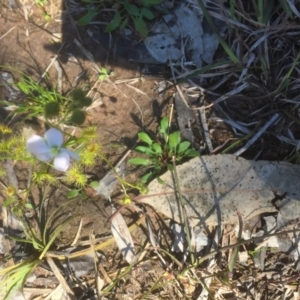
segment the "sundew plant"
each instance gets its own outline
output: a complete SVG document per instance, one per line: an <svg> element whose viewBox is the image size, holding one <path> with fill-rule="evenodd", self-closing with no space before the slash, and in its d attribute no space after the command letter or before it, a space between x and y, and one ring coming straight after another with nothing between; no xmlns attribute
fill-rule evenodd
<svg viewBox="0 0 300 300"><path fill-rule="evenodd" d="M20 245L31 245L32 250L28 252L28 259L18 262L12 267L5 267L0 270L0 283L1 299L9 299L12 292L24 285L27 277L32 271L37 266L44 260L48 251L53 248L57 237L74 217L68 219L52 229L52 222L56 213L65 205L73 200L74 196L66 195L66 202L61 204L50 216L46 216L44 209L45 200L49 193L49 187L54 186L58 188L63 184L69 187L69 194L75 188L84 191L90 184L85 170L94 166L99 158L108 161L103 154L96 127L92 126L77 130L76 135L70 134L66 128L65 124L80 126L85 120L85 113L84 108L90 105L91 101L82 90L78 89L73 90L68 98L51 94L49 99L41 87L34 91L35 83L27 78L27 86L23 81L19 87L28 99L14 110L13 114L20 114L25 117L42 117L47 128L43 134L32 134L25 138L22 133L15 129L5 125L0 125L0 159L6 163L1 164L0 175L3 179L1 182L4 199L3 208L7 213L12 213L22 225L23 234L12 237ZM25 166L28 171L27 188L20 191L19 184L10 178L18 178L18 174L14 174L14 166ZM36 215L36 226L32 227L26 216L29 211ZM36 186L41 192L41 198L31 194Z"/></svg>

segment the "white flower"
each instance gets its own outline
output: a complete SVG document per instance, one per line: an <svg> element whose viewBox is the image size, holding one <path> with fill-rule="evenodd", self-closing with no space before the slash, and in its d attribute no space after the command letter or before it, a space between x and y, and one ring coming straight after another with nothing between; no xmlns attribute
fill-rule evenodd
<svg viewBox="0 0 300 300"><path fill-rule="evenodd" d="M54 159L53 162L54 168L59 171L65 171L69 168L70 162L70 156L74 159L78 159L78 154L74 152L67 149L61 147L63 143L63 136L62 132L54 128L51 128L45 132L43 139L41 136L35 135L32 136L27 140L26 145L28 151L42 161L48 161Z"/></svg>

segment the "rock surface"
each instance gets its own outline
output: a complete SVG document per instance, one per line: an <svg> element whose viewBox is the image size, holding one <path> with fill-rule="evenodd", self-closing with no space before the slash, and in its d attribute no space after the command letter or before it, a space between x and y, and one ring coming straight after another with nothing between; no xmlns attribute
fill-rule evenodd
<svg viewBox="0 0 300 300"><path fill-rule="evenodd" d="M187 211L193 225L199 224L206 225L216 225L233 224L238 222L238 212L244 221L263 213L272 213L278 210L274 202L280 206L280 210L287 220L299 216L300 206L300 191L298 187L300 180L300 166L284 162L256 161L249 161L233 155L218 155L214 156L204 156L195 158L177 168L182 195L186 203ZM174 190L174 178L172 172L167 172L160 177L165 182L161 185L156 179L149 184L149 193L144 196L138 196L139 200L152 206L158 211L177 222L182 223L181 206Z"/></svg>

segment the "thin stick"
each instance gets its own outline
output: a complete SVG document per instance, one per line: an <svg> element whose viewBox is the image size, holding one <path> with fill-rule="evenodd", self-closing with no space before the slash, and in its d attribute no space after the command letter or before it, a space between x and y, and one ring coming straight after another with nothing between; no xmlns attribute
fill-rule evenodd
<svg viewBox="0 0 300 300"><path fill-rule="evenodd" d="M45 76L53 64L54 62L57 58L59 54L63 47L64 47L65 43L62 43L62 44L57 53L53 58L43 74L42 74L41 78L37 81L38 85Z"/></svg>
<svg viewBox="0 0 300 300"><path fill-rule="evenodd" d="M5 33L0 37L0 41L2 39L7 35L13 30L17 27L15 26L11 28Z"/></svg>
<svg viewBox="0 0 300 300"><path fill-rule="evenodd" d="M208 127L206 119L205 110L203 109L199 109L201 122L202 123L203 131L206 143L208 149L210 154L213 152L213 148L209 133Z"/></svg>
<svg viewBox="0 0 300 300"><path fill-rule="evenodd" d="M65 291L68 295L68 298L72 300L76 300L74 293L70 287L69 286L65 279L60 272L54 261L51 257L47 257L46 259L51 269L59 281L62 285Z"/></svg>

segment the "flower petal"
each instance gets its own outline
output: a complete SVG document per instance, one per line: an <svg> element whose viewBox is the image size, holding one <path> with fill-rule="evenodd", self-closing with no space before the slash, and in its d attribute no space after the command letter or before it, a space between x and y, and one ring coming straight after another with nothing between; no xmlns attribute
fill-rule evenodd
<svg viewBox="0 0 300 300"><path fill-rule="evenodd" d="M65 172L69 167L70 163L70 156L65 151L61 151L54 159L54 160L53 164L55 169L59 171Z"/></svg>
<svg viewBox="0 0 300 300"><path fill-rule="evenodd" d="M61 152L66 152L69 156L75 160L78 160L79 158L79 156L77 152L72 151L65 148L61 148Z"/></svg>
<svg viewBox="0 0 300 300"><path fill-rule="evenodd" d="M44 161L50 160L52 157L51 155L49 146L48 146L43 138L37 135L33 135L27 140L26 145L28 152L37 157L39 160Z"/></svg>
<svg viewBox="0 0 300 300"><path fill-rule="evenodd" d="M61 131L55 128L50 128L50 129L46 131L44 136L45 136L46 141L49 147L52 148L53 146L60 147L62 146L63 142L63 135Z"/></svg>

